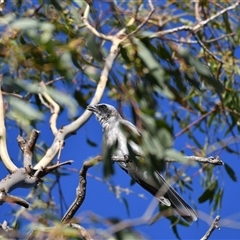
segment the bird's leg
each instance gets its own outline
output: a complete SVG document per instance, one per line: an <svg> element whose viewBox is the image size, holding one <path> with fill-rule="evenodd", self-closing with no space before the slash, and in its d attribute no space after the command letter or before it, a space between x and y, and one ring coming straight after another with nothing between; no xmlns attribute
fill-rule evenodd
<svg viewBox="0 0 240 240"><path fill-rule="evenodd" d="M129 156L130 155L125 154L124 157L125 162L127 163L131 162L131 160Z"/></svg>

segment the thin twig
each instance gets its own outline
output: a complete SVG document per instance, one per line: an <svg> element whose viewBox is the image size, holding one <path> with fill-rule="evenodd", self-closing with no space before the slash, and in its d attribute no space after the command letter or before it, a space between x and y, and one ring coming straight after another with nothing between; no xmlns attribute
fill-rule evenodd
<svg viewBox="0 0 240 240"><path fill-rule="evenodd" d="M185 132L198 123L208 116L214 112L219 108L215 107L213 109L208 112L204 114L200 117L194 121L190 124L188 125L179 132L176 134L175 134L174 138L177 138L178 137Z"/></svg>
<svg viewBox="0 0 240 240"><path fill-rule="evenodd" d="M208 230L205 234L201 239L202 240L207 240L213 232L215 229L220 229L219 224L220 217L219 215L217 216L216 217Z"/></svg>
<svg viewBox="0 0 240 240"><path fill-rule="evenodd" d="M193 34L193 36L202 48L210 55L216 60L222 64L224 64L224 62L220 59L206 47L202 41L198 38L194 32L192 32Z"/></svg>

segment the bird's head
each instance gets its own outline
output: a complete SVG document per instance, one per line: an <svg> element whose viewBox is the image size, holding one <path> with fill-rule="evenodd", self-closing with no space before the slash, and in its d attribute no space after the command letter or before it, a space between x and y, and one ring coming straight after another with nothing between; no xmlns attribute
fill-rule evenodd
<svg viewBox="0 0 240 240"><path fill-rule="evenodd" d="M121 117L117 110L112 106L108 104L106 104L102 103L104 104L91 105L87 106L87 110L92 111L95 115L98 121L99 121L103 128L107 127L110 122L113 121L117 120L120 116Z"/></svg>

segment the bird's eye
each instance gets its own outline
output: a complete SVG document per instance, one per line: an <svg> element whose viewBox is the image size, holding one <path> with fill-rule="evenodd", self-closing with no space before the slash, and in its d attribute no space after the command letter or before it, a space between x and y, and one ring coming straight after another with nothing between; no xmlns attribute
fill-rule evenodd
<svg viewBox="0 0 240 240"><path fill-rule="evenodd" d="M107 108L107 106L105 105L101 105L98 107L102 110L106 110Z"/></svg>

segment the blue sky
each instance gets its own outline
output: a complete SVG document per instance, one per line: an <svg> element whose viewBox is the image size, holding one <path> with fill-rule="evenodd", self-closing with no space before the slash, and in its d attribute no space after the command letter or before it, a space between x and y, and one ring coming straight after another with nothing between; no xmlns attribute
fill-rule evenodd
<svg viewBox="0 0 240 240"><path fill-rule="evenodd" d="M130 177L116 165L116 174L109 181L116 186L131 189L136 194L128 194L122 193L121 197L126 199L129 205L130 217L128 214L124 202L121 198L117 199L113 192L109 191L108 185L95 179L95 177L102 177L102 163L89 170L87 190L86 198L81 208L76 215L81 220L81 224L87 227L104 227L101 224L93 225L86 216L91 212L101 217L125 219L134 219L140 217L145 211L153 199L152 196L136 184L132 188L130 185ZM67 139L61 158L62 161L71 159L75 162L70 166L66 167L76 169L77 171L81 168L83 161L92 156L98 155L101 151L101 145L102 131L100 126L94 116L90 119L77 134ZM239 235L239 224L231 223L227 223L228 220L239 221L240 216L239 193L239 183L234 183L227 174L223 166L215 166L220 183L224 186L224 195L221 209L211 216L215 217L217 213L221 215L221 219L220 224L221 230L214 231L211 239L237 239ZM201 238L208 228L206 221L212 222L210 216L212 206L207 203L202 204L198 204L198 197L204 192L200 184L201 178L201 174L194 175L193 180L193 193L188 190L182 195L187 202L192 206L196 205L198 208L200 219L189 227L178 227L179 233L182 239L197 239ZM151 226L146 225L134 227L149 239L175 239L175 236L171 229L170 223L167 219L162 219ZM75 196L75 191L78 181L78 173L70 171L71 175L61 178L61 184L67 204L70 205ZM18 132L13 128L8 128L8 145L12 159L17 159L19 155L19 151L16 140ZM223 150L220 156L222 160L230 165L236 172L239 180L240 166L239 158L234 155L229 154ZM8 213L11 208L16 209L17 205L4 204L1 208L2 218L11 222L13 218ZM42 124L41 133L38 142L46 141L50 144L53 139L52 134ZM186 144L191 141L184 135L176 139L174 146L178 150L186 149ZM27 195L29 190L23 189L19 189L11 193L23 197ZM59 126L67 123L67 118L66 114L62 114L57 122ZM85 142L86 137L97 143L98 147L91 147ZM194 173L198 171L199 165L187 168L187 173ZM59 202L59 193L57 187L54 190L54 199ZM4 177L6 172L2 165L0 177ZM132 119L126 106L126 114L129 120ZM109 102L105 96L102 102ZM21 166L21 161L16 162L17 166ZM144 198L139 197L138 194L144 194ZM191 194L191 200L188 198ZM238 229L234 229L237 225ZM202 138L199 133L199 137Z"/></svg>
<svg viewBox="0 0 240 240"><path fill-rule="evenodd" d="M115 196L106 183L99 181L97 177L102 178L102 163L89 170L86 199L76 215L82 225L88 228L100 228L106 226L103 224L94 224L89 219L89 213L95 213L103 223L102 218L133 219L140 218L154 198L138 185L130 186L130 179L128 175L115 165L116 174L108 181L116 186L120 186L125 189L131 189L134 193L127 194L122 192L120 200ZM198 198L202 195L203 191L200 183L204 175L198 172L200 165L195 166L187 167L186 171L191 174L193 183L194 192L186 189L185 193L181 193L184 199L192 206L196 205L199 212L199 220L188 227L178 227L179 233L182 239L200 239L205 233L211 223L212 219L210 215L214 218L219 213L221 217L220 226L221 230L215 230L210 239L239 239L240 219L240 199L239 182L233 182L226 173L224 166L216 166L214 170L224 191L222 206L217 212L211 214L212 205L207 202L203 204L198 204ZM74 164L65 167L70 174L61 178L61 185L68 207L75 197L76 188L78 183L78 172L84 161L90 157L95 156L101 153L102 130L99 124L93 116L75 135L67 139L61 157L61 161L74 160ZM176 239L168 220L162 219L151 226L147 225L136 226L135 229L144 235L146 239ZM18 130L12 125L7 127L8 141L8 147L10 155L16 165L20 167L22 164L21 154L16 141ZM221 159L232 167L235 171L239 180L240 176L240 164L239 157L224 150L219 152ZM42 130L38 140L38 145L45 140L50 146L54 138L49 128L48 124L49 112L46 116L46 123L38 124L38 130ZM184 134L174 140L174 147L180 151L183 150L187 154L192 155L192 152L187 148L187 144L193 144L185 132ZM7 219L10 224L14 218L8 213L14 209L19 209L17 205L4 204L1 208L1 217L0 222ZM67 113L63 112L58 120L58 127L69 123ZM26 189L18 189L11 193L18 196L25 197L30 191ZM53 190L54 198L60 206L61 197L57 188ZM106 91L102 101L116 106L114 101L110 101ZM129 106L125 106L124 113L128 120L132 120L131 115L129 110ZM0 176L1 180L8 173L1 162L1 167ZM201 143L205 142L205 136L199 132L194 132ZM91 147L86 142L86 137L98 144L97 147ZM127 212L126 207L123 199L126 199L129 205L129 216ZM231 145L234 149L239 147L239 143ZM181 131L176 125L174 134ZM239 51L236 51L236 57L240 57ZM144 198L137 196L144 193ZM222 135L219 128L218 136ZM217 153L209 153L209 156L213 155ZM62 216L59 213L59 220ZM63 85L61 90L65 90Z"/></svg>

